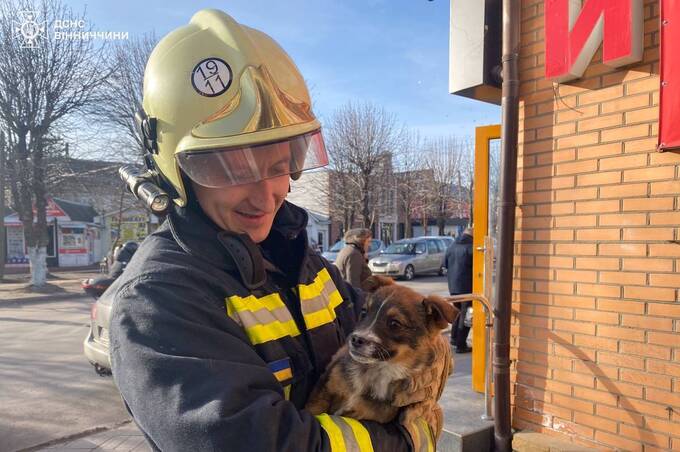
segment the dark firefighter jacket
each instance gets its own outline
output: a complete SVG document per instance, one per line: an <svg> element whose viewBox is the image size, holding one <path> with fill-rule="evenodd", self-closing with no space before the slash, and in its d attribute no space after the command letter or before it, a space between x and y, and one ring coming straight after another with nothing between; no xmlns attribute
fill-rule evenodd
<svg viewBox="0 0 680 452"><path fill-rule="evenodd" d="M143 242L125 272L103 296L114 297L111 317L110 346L113 375L126 406L150 444L159 450L188 452L209 451L405 451L411 449L410 438L403 427L325 415L315 416L301 409L324 368L352 330L364 300L343 281L335 268L307 246L305 210L285 202L276 216L271 235L258 246L245 236L222 232L199 210L175 208L163 225Z"/></svg>

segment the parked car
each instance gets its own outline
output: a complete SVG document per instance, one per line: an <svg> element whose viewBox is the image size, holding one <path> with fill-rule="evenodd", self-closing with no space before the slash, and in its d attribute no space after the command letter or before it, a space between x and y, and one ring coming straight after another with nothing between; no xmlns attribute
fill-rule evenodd
<svg viewBox="0 0 680 452"><path fill-rule="evenodd" d="M329 262L334 263L337 256L341 249L345 247L345 240L340 240L333 245L330 249L321 255L329 261ZM380 240L376 239L372 239L368 254L368 259L378 256L385 247L384 243Z"/></svg>
<svg viewBox="0 0 680 452"><path fill-rule="evenodd" d="M454 242L455 244L455 240L453 237L449 236L423 236L418 238L432 239L439 240L443 242L444 242L445 252Z"/></svg>
<svg viewBox="0 0 680 452"><path fill-rule="evenodd" d="M428 273L445 274L446 270L443 264L446 249L444 241L432 238L414 238L412 239L405 239L395 242L388 247L378 256L369 260L369 267L374 274L400 277L409 281L419 274Z"/></svg>

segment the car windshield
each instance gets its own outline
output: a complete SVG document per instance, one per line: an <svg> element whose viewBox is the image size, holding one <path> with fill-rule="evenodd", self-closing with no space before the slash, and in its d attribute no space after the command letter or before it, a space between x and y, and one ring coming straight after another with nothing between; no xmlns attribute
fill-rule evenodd
<svg viewBox="0 0 680 452"><path fill-rule="evenodd" d="M414 243L393 243L385 249L384 254L414 254Z"/></svg>
<svg viewBox="0 0 680 452"><path fill-rule="evenodd" d="M333 246L329 251L332 252L339 252L345 245L344 239L340 241L336 242Z"/></svg>

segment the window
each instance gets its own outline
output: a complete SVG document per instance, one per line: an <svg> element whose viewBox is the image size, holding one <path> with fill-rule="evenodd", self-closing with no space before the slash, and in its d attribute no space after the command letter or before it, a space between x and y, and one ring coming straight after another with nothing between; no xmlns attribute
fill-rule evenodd
<svg viewBox="0 0 680 452"><path fill-rule="evenodd" d="M424 254L426 251L426 243L424 242L418 242L416 245L415 250L416 254Z"/></svg>
<svg viewBox="0 0 680 452"><path fill-rule="evenodd" d="M437 245L437 242L433 240L428 240L428 252L431 254L435 254L439 252L439 249Z"/></svg>

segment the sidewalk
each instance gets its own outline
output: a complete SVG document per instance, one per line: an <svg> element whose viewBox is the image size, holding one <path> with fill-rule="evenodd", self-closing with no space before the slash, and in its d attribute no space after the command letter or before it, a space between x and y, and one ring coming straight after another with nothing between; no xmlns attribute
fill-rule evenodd
<svg viewBox="0 0 680 452"><path fill-rule="evenodd" d="M93 269L90 268L82 270L60 271L49 274L46 286L39 289L29 287L30 276L26 274L6 275L2 283L0 283L0 306L6 303L32 303L85 296L80 286L81 280L102 275Z"/></svg>
<svg viewBox="0 0 680 452"><path fill-rule="evenodd" d="M483 395L473 392L471 388L471 354L464 355L454 355L456 362L454 368L454 373L449 379L445 390L440 402L445 413L445 429L462 434L478 430L480 425L486 424L478 419L484 410ZM28 449L27 451L72 452L85 452L89 451L144 452L151 451L143 436L132 421L124 425L89 434L85 432L72 439L64 440L45 447ZM457 450L457 448L442 446L441 440L438 450Z"/></svg>

